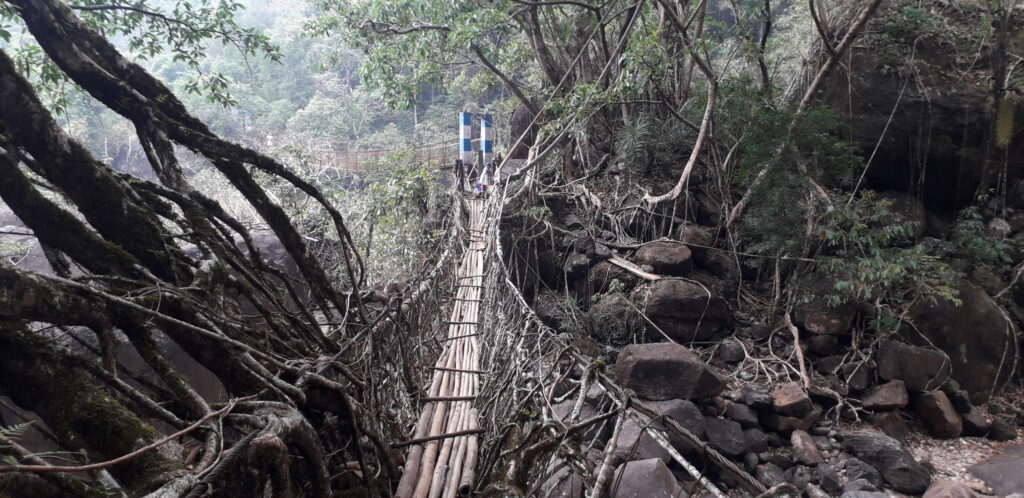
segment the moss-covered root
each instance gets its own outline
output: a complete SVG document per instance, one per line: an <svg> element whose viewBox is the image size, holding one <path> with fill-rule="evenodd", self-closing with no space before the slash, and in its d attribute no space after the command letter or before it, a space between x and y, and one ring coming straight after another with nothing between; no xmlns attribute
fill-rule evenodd
<svg viewBox="0 0 1024 498"><path fill-rule="evenodd" d="M102 461L119 457L154 441L157 435L156 431L124 407L119 401L86 380L80 373L64 363L49 341L16 325L0 322L0 393L9 397L17 404L36 413L50 428L64 448L73 451L84 450L92 461ZM159 452L151 451L109 468L113 477L131 494L153 489L164 481L169 472L180 467L180 463L163 458Z"/></svg>

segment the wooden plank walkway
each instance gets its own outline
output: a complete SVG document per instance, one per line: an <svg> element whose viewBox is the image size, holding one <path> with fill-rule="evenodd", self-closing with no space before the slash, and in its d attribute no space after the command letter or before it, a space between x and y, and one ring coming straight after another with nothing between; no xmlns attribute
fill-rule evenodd
<svg viewBox="0 0 1024 498"><path fill-rule="evenodd" d="M442 341L445 348L434 366L432 380L427 397L421 399L422 407L407 456L404 471L395 495L400 498L451 498L457 496L468 496L474 484L477 455L479 427L477 410L472 406L480 385L479 336L479 322L483 288L485 241L480 237L471 236L458 270L457 289L452 313L448 322L447 338ZM484 232L483 212L485 201L481 199L468 199L470 235Z"/></svg>

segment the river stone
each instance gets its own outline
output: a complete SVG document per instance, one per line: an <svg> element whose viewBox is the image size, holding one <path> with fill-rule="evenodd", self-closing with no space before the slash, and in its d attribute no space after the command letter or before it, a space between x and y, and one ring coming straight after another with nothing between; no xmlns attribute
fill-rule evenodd
<svg viewBox="0 0 1024 498"><path fill-rule="evenodd" d="M811 412L813 408L813 404L809 397L797 381L786 383L774 390L771 395L774 410L781 415L797 417L802 417Z"/></svg>
<svg viewBox="0 0 1024 498"><path fill-rule="evenodd" d="M755 473L755 478L767 488L771 488L785 482L784 472L780 467L772 463L766 463L757 466Z"/></svg>
<svg viewBox="0 0 1024 498"><path fill-rule="evenodd" d="M1017 428L1009 421L1003 418L997 418L992 423L989 432L989 438L996 441L1009 441L1017 438Z"/></svg>
<svg viewBox="0 0 1024 498"><path fill-rule="evenodd" d="M614 370L621 385L636 392L641 397L652 400L687 399L709 398L718 395L726 387L723 378L697 356L684 346L667 343L637 344L626 346L620 352Z"/></svg>
<svg viewBox="0 0 1024 498"><path fill-rule="evenodd" d="M835 294L834 281L821 274L813 274L801 286L809 300L796 306L793 313L793 323L805 331L815 334L832 335L848 335L852 327L854 318L857 312L856 306L850 303L843 303L838 306L829 305L829 298Z"/></svg>
<svg viewBox="0 0 1024 498"><path fill-rule="evenodd" d="M732 402L727 402L725 410L725 415L726 417L739 423L745 428L757 427L759 425L758 416L756 412L747 406L740 403Z"/></svg>
<svg viewBox="0 0 1024 498"><path fill-rule="evenodd" d="M887 383L880 385L875 388L862 400L862 404L865 409L874 410L890 410L904 408L909 402L909 398L903 381L899 380L894 380Z"/></svg>
<svg viewBox="0 0 1024 498"><path fill-rule="evenodd" d="M963 435L970 437L985 437L989 432L992 425L992 419L978 408L971 406L969 412L961 414L961 418L963 426Z"/></svg>
<svg viewBox="0 0 1024 498"><path fill-rule="evenodd" d="M1009 495L1022 492L1024 488L1024 472L1020 471L1024 468L1024 446L1009 447L1001 453L967 468L970 473L983 481L999 495Z"/></svg>
<svg viewBox="0 0 1024 498"><path fill-rule="evenodd" d="M675 479L672 473L661 459L654 458L645 460L632 461L621 464L616 470L614 475L609 484L609 497L614 498L672 498L688 496Z"/></svg>
<svg viewBox="0 0 1024 498"><path fill-rule="evenodd" d="M726 333L733 322L731 312L723 299L712 291L698 284L675 279L662 279L647 285L639 287L632 292L632 301L643 310L652 323L647 323L647 336L661 341L662 336L658 328L677 342L686 343L697 341L708 341L720 338Z"/></svg>
<svg viewBox="0 0 1024 498"><path fill-rule="evenodd" d="M946 480L937 480L927 489L922 498L977 498L977 494L962 482L958 482Z"/></svg>
<svg viewBox="0 0 1024 498"><path fill-rule="evenodd" d="M540 487L540 495L550 498L583 498L585 487L583 478L575 472L567 465L558 465L563 462L557 461L552 463L551 469L558 467L556 471L548 477Z"/></svg>
<svg viewBox="0 0 1024 498"><path fill-rule="evenodd" d="M899 441L904 441L911 431L899 412L893 411L891 412L885 412L874 414L870 419L871 424L878 428L887 435Z"/></svg>
<svg viewBox="0 0 1024 498"><path fill-rule="evenodd" d="M563 267L566 277L569 281L585 276L590 266L590 259L584 254L573 252L566 261Z"/></svg>
<svg viewBox="0 0 1024 498"><path fill-rule="evenodd" d="M896 440L885 435L866 431L851 431L843 433L843 448L852 453L858 458L878 470L885 482L893 489L900 492L917 494L922 493L926 490L931 480L931 473L915 460L911 454Z"/></svg>
<svg viewBox="0 0 1024 498"><path fill-rule="evenodd" d="M657 458L667 463L671 461L671 457L668 452L653 439L641 426L631 419L627 419L622 426L617 443L612 453L613 465L628 461Z"/></svg>
<svg viewBox="0 0 1024 498"><path fill-rule="evenodd" d="M745 445L744 451L757 453L765 451L769 448L767 435L760 428L751 428L743 430Z"/></svg>
<svg viewBox="0 0 1024 498"><path fill-rule="evenodd" d="M667 417L672 419L688 430L698 438L704 438L705 430L705 418L696 404L690 401L681 399L670 399L661 401L637 400L644 406L655 412L659 417ZM674 446L687 447L693 445L689 443L681 444L677 442L672 431L668 431L671 442ZM654 427L663 428L663 423L657 422Z"/></svg>
<svg viewBox="0 0 1024 498"><path fill-rule="evenodd" d="M937 388L943 384L950 375L950 365L945 354L940 351L905 344L893 341L883 341L876 354L876 362L879 376L885 380L903 380L908 391L921 392Z"/></svg>
<svg viewBox="0 0 1024 498"><path fill-rule="evenodd" d="M941 391L933 391L919 395L915 403L917 415L933 437L949 439L959 437L963 429L961 418L956 412L945 393Z"/></svg>
<svg viewBox="0 0 1024 498"><path fill-rule="evenodd" d="M726 455L735 457L743 453L746 446L746 441L742 428L739 423L729 420L716 417L705 418L705 427L706 439L710 444L721 452Z"/></svg>
<svg viewBox="0 0 1024 498"><path fill-rule="evenodd" d="M944 351L952 363L952 375L970 395L974 404L986 403L994 387L1002 387L1013 374L1013 369L1006 365L1019 353L1012 326L1008 323L999 306L980 288L964 280L958 287L961 306L942 300L930 305L926 299L912 309L911 319L917 331L906 334L907 340L927 342Z"/></svg>
<svg viewBox="0 0 1024 498"><path fill-rule="evenodd" d="M824 461L810 434L801 430L796 430L791 433L790 437L794 458L799 462L810 465L816 465Z"/></svg>
<svg viewBox="0 0 1024 498"><path fill-rule="evenodd" d="M590 268L589 273L589 279L590 289L593 294L604 293L609 291L614 281L618 281L622 286L626 293L637 285L639 278L626 270L617 265L613 264L608 261L599 261Z"/></svg>
<svg viewBox="0 0 1024 498"><path fill-rule="evenodd" d="M870 483L877 488L882 486L883 480L878 470L861 460L855 457L849 457L843 463L847 480L855 480L862 479Z"/></svg>
<svg viewBox="0 0 1024 498"><path fill-rule="evenodd" d="M639 265L648 265L652 267L655 273L674 276L683 276L689 274L693 266L691 250L684 244L662 241L646 243L638 249L635 255L635 262Z"/></svg>

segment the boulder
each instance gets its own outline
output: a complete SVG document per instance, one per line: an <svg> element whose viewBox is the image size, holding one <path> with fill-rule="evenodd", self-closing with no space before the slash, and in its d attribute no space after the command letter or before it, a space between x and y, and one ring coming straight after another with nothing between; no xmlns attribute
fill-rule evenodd
<svg viewBox="0 0 1024 498"><path fill-rule="evenodd" d="M627 461L657 458L667 463L671 461L671 457L667 451L655 441L651 437L645 430L632 419L627 419L622 426L617 443L612 452L612 461L614 465Z"/></svg>
<svg viewBox="0 0 1024 498"><path fill-rule="evenodd" d="M970 410L966 413L961 413L961 417L963 428L963 435L970 437L985 437L990 431L992 424L992 420L988 415L977 408L972 406Z"/></svg>
<svg viewBox="0 0 1024 498"><path fill-rule="evenodd" d="M773 408L777 413L787 416L802 417L810 413L813 408L813 404L809 397L798 382L788 382L771 392Z"/></svg>
<svg viewBox="0 0 1024 498"><path fill-rule="evenodd" d="M666 343L628 345L622 349L618 357L614 370L621 385L636 392L640 396L651 400L688 399L697 399L717 396L725 387L725 383L721 376L688 349L681 345Z"/></svg>
<svg viewBox="0 0 1024 498"><path fill-rule="evenodd" d="M936 480L926 491L922 498L976 498L979 496L973 490L963 483L954 481L944 480Z"/></svg>
<svg viewBox="0 0 1024 498"><path fill-rule="evenodd" d="M707 341L719 338L728 331L733 322L730 310L723 299L700 285L685 281L673 279L661 279L649 285L639 287L633 291L631 299L642 309L654 325L647 324L647 335L658 340L662 337L655 326L678 342Z"/></svg>
<svg viewBox="0 0 1024 498"><path fill-rule="evenodd" d="M755 473L755 478L767 488L771 488L785 482L784 472L780 467L772 463L766 463L757 466Z"/></svg>
<svg viewBox="0 0 1024 498"><path fill-rule="evenodd" d="M643 323L642 318L633 308L626 295L618 292L603 295L591 308L586 314L583 320L589 333L590 337L603 344L614 346L621 346L631 343L633 337L643 332Z"/></svg>
<svg viewBox="0 0 1024 498"><path fill-rule="evenodd" d="M705 418L696 404L690 401L681 399L670 399L661 401L639 400L641 404L654 412L660 417L666 417L671 418L699 438L704 438L705 430ZM686 445L679 445L673 438L672 445L686 447ZM662 428L662 424L657 423L655 427ZM669 432L671 439L673 433Z"/></svg>
<svg viewBox="0 0 1024 498"><path fill-rule="evenodd" d="M768 437L760 428L751 428L743 431L745 443L744 451L747 452L755 452L754 453L766 451L768 448Z"/></svg>
<svg viewBox="0 0 1024 498"><path fill-rule="evenodd" d="M609 497L614 498L674 498L688 496L675 479L672 473L661 459L654 458L623 463L617 468L613 477L609 483Z"/></svg>
<svg viewBox="0 0 1024 498"><path fill-rule="evenodd" d="M706 440L715 448L725 455L734 457L742 454L746 446L746 441L742 428L739 423L725 419L714 417L705 419L705 426Z"/></svg>
<svg viewBox="0 0 1024 498"><path fill-rule="evenodd" d="M942 385L950 375L950 364L946 356L942 351L909 345L893 341L884 341L880 345L875 357L879 377L885 380L902 380L909 391L920 392L935 389Z"/></svg>
<svg viewBox="0 0 1024 498"><path fill-rule="evenodd" d="M904 441L910 433L910 429L899 412L893 411L891 412L884 412L873 415L870 419L870 423L887 435L899 441Z"/></svg>
<svg viewBox="0 0 1024 498"><path fill-rule="evenodd" d="M847 479L852 481L855 480L864 480L877 488L882 486L883 480L878 470L859 459L854 457L850 457L843 462Z"/></svg>
<svg viewBox="0 0 1024 498"><path fill-rule="evenodd" d="M990 427L988 438L997 441L1010 441L1016 439L1018 435L1016 427L1009 421L1002 418L998 418L993 421Z"/></svg>
<svg viewBox="0 0 1024 498"><path fill-rule="evenodd" d="M835 336L827 335L813 335L809 341L809 351L820 357L824 357L835 354L838 350L838 340Z"/></svg>
<svg viewBox="0 0 1024 498"><path fill-rule="evenodd" d="M692 270L693 263L691 250L684 244L664 241L657 241L645 244L636 251L634 261L639 265L648 265L652 267L655 273L674 276L685 276Z"/></svg>
<svg viewBox="0 0 1024 498"><path fill-rule="evenodd" d="M688 224L680 228L679 239L690 247L694 255L698 257L707 252L707 248L712 246L714 242L713 228L704 227Z"/></svg>
<svg viewBox="0 0 1024 498"><path fill-rule="evenodd" d="M862 399L862 404L865 409L874 410L889 410L900 409L906 406L909 402L909 398L903 381L899 380L894 380L887 383L880 385L875 388L866 396Z"/></svg>
<svg viewBox="0 0 1024 498"><path fill-rule="evenodd" d="M924 300L912 309L911 319L918 331L905 334L907 340L926 342L937 347L947 354L952 364L952 375L969 394L974 404L981 404L987 401L994 388L996 393L1013 375L1013 369L1006 366L1018 353L1012 325L1008 322L999 306L980 288L968 282L960 282L959 291L960 307L946 300L931 304Z"/></svg>
<svg viewBox="0 0 1024 498"><path fill-rule="evenodd" d="M968 468L968 472L985 482L998 495L1007 495L1020 496L1013 494L1024 492L1024 472L1020 471L1024 468L1024 446L1013 446L1000 453L974 465Z"/></svg>
<svg viewBox="0 0 1024 498"><path fill-rule="evenodd" d="M614 286L621 286L622 290L626 292L630 291L635 287L639 280L636 276L622 268L607 261L599 261L589 269L589 282L591 293L594 294L604 293L610 290Z"/></svg>
<svg viewBox="0 0 1024 498"><path fill-rule="evenodd" d="M818 405L813 405L811 412L803 417L795 417L780 415L774 412L760 412L759 419L763 427L782 433L789 433L795 430L800 430L809 431L820 418L822 414L822 410Z"/></svg>
<svg viewBox="0 0 1024 498"><path fill-rule="evenodd" d="M938 390L921 394L915 401L917 415L933 437L946 439L959 437L962 431L962 421L944 392Z"/></svg>
<svg viewBox="0 0 1024 498"><path fill-rule="evenodd" d="M791 435L791 441L794 457L798 462L810 465L815 465L823 462L824 460L817 448L811 435L804 431L800 430L794 430Z"/></svg>
<svg viewBox="0 0 1024 498"><path fill-rule="evenodd" d="M567 259L563 267L566 278L570 281L580 278L586 275L590 267L590 259L584 254L573 251Z"/></svg>
<svg viewBox="0 0 1024 498"><path fill-rule="evenodd" d="M878 470L885 482L893 489L900 492L917 494L922 493L926 490L931 480L931 473L915 460L911 454L896 440L885 435L866 431L852 431L843 433L843 448L853 454L858 458Z"/></svg>
<svg viewBox="0 0 1024 498"><path fill-rule="evenodd" d="M857 310L853 304L845 303L835 306L830 306L828 302L830 296L835 295L834 282L830 279L818 273L808 278L801 286L805 293L806 302L800 303L794 308L793 317L793 323L806 331L814 334L835 335L846 335L850 332Z"/></svg>
<svg viewBox="0 0 1024 498"><path fill-rule="evenodd" d="M756 412L745 405L733 402L727 402L725 410L725 416L730 419L735 421L745 428L757 427L759 424L758 416Z"/></svg>

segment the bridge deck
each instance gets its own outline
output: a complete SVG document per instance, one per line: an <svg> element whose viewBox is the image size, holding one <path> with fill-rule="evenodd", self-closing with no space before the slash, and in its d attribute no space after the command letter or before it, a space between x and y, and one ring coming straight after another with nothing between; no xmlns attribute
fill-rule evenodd
<svg viewBox="0 0 1024 498"><path fill-rule="evenodd" d="M432 381L426 398L422 398L423 405L414 434L413 443L408 452L404 472L396 492L396 497L409 498L468 496L474 482L479 433L477 411L473 406L480 384L479 344L478 339L483 286L485 240L471 235L482 233L484 229L484 199L468 199L470 217L468 250L464 253L458 272L457 289L443 350L434 367Z"/></svg>

